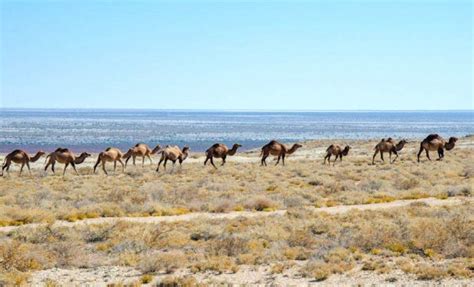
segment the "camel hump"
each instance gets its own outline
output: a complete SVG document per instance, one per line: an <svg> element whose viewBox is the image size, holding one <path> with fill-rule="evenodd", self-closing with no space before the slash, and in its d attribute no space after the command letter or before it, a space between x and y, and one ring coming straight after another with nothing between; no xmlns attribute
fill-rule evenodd
<svg viewBox="0 0 474 287"><path fill-rule="evenodd" d="M212 148L216 148L220 146L222 144L218 143L215 143L215 144L210 147Z"/></svg>
<svg viewBox="0 0 474 287"><path fill-rule="evenodd" d="M390 137L385 141L389 142L393 142L393 139Z"/></svg>
<svg viewBox="0 0 474 287"><path fill-rule="evenodd" d="M67 148L62 148L60 147L56 149L55 152L69 152L69 149Z"/></svg>
<svg viewBox="0 0 474 287"><path fill-rule="evenodd" d="M425 140L425 141L429 141L427 142L434 140L434 139L438 139L441 137L437 134L431 134L427 136Z"/></svg>
<svg viewBox="0 0 474 287"><path fill-rule="evenodd" d="M112 147L108 147L108 149L107 147L105 151L109 151L113 148Z"/></svg>
<svg viewBox="0 0 474 287"><path fill-rule="evenodd" d="M334 148L334 144L332 144L327 148L326 152L327 150L327 152Z"/></svg>
<svg viewBox="0 0 474 287"><path fill-rule="evenodd" d="M12 154L23 153L23 151L19 149L15 149L15 150L10 153Z"/></svg>

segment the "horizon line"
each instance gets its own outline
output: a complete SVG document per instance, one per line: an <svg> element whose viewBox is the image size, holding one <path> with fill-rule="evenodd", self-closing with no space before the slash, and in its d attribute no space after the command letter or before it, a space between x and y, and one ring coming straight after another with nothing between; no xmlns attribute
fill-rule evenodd
<svg viewBox="0 0 474 287"><path fill-rule="evenodd" d="M289 112L303 112L301 113L310 112L474 112L474 108L470 109L425 109L427 110L419 109L401 109L397 110L383 109L323 109L320 110L316 109L309 109L217 109L213 108L209 109L167 109L145 108L87 108L83 107L79 108L48 108L16 107L0 107L0 110L21 111L93 111L152 111L175 112L259 112L263 113L268 112L268 113Z"/></svg>

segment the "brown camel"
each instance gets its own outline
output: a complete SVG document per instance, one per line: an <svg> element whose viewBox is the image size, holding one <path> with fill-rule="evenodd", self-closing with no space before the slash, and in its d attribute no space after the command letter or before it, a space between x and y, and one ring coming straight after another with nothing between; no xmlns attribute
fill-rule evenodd
<svg viewBox="0 0 474 287"><path fill-rule="evenodd" d="M43 151L39 151L32 157L29 156L25 151L17 149L13 151L6 156L4 160L4 163L2 167L2 175L0 176L4 176L3 175L5 168L8 174L9 173L9 169L12 162L19 164L21 164L20 172L19 175L21 176L24 166L26 165L30 174L31 174L31 172L29 162L36 162L39 158L45 154L45 152Z"/></svg>
<svg viewBox="0 0 474 287"><path fill-rule="evenodd" d="M262 147L260 156L261 155L262 156L261 163L262 167L263 165L267 166L266 161L266 159L269 155L278 156L278 157L277 161L275 165L278 165L281 158L283 166L285 163L285 159L286 155L289 155L295 152L297 149L302 147L302 145L300 144L295 143L289 150L288 147L281 143L275 140L273 140L269 142L269 143Z"/></svg>
<svg viewBox="0 0 474 287"><path fill-rule="evenodd" d="M77 175L78 174L75 165L83 163L85 159L91 155L86 152L81 153L79 157L76 157L69 149L65 148L58 148L53 152L48 155L46 159L47 163L44 169L46 172L50 164L51 165L51 169L55 174L55 163L57 162L65 164L63 172L63 175L65 175L66 170L70 163Z"/></svg>
<svg viewBox="0 0 474 287"><path fill-rule="evenodd" d="M161 155L161 157L156 170L158 173L161 164L164 160L164 162L163 166L166 171L166 164L168 160L172 161L173 163L173 169L177 160L178 162L179 160L180 167L182 163L188 156L189 152L189 147L185 146L182 150L177 146L169 146L169 145L160 151Z"/></svg>
<svg viewBox="0 0 474 287"><path fill-rule="evenodd" d="M389 139L383 139L376 145L374 149L375 151L374 156L373 154L372 164L374 164L374 160L377 154L380 152L380 156L382 161L384 161L383 154L385 152L389 152L389 161L390 163L394 163L398 157L398 151L402 150L407 141L403 139L397 144L396 145L392 138L387 138ZM391 157L392 153L394 153L396 157L395 157L393 161L392 162Z"/></svg>
<svg viewBox="0 0 474 287"><path fill-rule="evenodd" d="M110 147L104 151L99 154L97 160L96 164L94 166L94 174L96 171L96 169L99 164L102 163L102 168L105 174L108 174L105 168L106 161L107 162L113 162L114 164L114 173L116 170L117 160L122 166L122 173L124 170L124 164L122 160L123 154L118 148Z"/></svg>
<svg viewBox="0 0 474 287"><path fill-rule="evenodd" d="M430 134L422 141L420 145L420 149L417 155L417 159L419 163L420 161L420 156L424 149L426 151L426 155L429 160L431 160L430 156L429 155L429 151L438 151L438 156L440 157L436 160L440 160L445 157L444 156L444 149L448 150L448 151L454 148L458 138L454 137L450 137L448 142L445 141L442 137L437 134Z"/></svg>
<svg viewBox="0 0 474 287"><path fill-rule="evenodd" d="M335 155L336 157L333 163L334 166L335 164L335 163L338 157L339 157L340 161L342 161L342 157L345 156L347 156L349 151L351 148L351 147L347 145L343 150L339 145L332 144L326 149L327 153L324 159L324 165L326 162L326 158L328 162L330 165L330 159L332 155Z"/></svg>
<svg viewBox="0 0 474 287"><path fill-rule="evenodd" d="M133 161L133 165L135 165L135 160L137 156L143 157L142 158L142 166L144 166L145 158L146 157L149 159L151 164L152 164L151 154L152 155L156 153L161 149L160 145L157 145L152 151L149 146L143 143L137 143L134 147L130 148L123 156L125 160L125 166L126 168L128 162L131 157Z"/></svg>
<svg viewBox="0 0 474 287"><path fill-rule="evenodd" d="M204 161L204 165L206 165L209 160L213 167L217 168L213 162L213 158L221 158L222 162L221 167L225 164L227 155L228 156L233 156L241 145L237 143L233 145L232 149L229 150L227 146L224 144L216 143L208 149L206 151L206 160Z"/></svg>

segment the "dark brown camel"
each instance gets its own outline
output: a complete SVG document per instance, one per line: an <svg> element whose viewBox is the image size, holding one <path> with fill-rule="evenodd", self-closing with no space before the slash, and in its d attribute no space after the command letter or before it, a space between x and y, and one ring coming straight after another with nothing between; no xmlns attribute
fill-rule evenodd
<svg viewBox="0 0 474 287"><path fill-rule="evenodd" d="M282 160L282 164L285 165L285 159L286 155L289 155L294 153L297 149L302 147L302 145L300 144L295 143L290 149L285 145L275 140L272 140L267 144L262 147L260 156L261 155L262 156L261 163L262 167L263 165L267 166L266 161L266 159L269 155L278 156L278 157L277 161L275 165L279 165L280 159Z"/></svg>
<svg viewBox="0 0 474 287"><path fill-rule="evenodd" d="M429 155L429 151L438 151L438 156L440 157L436 160L442 160L443 157L444 159L444 149L448 150L448 151L453 149L455 146L456 141L457 143L458 138L454 137L450 137L448 142L445 141L442 137L437 134L431 134L423 140L420 144L420 149L417 155L417 159L419 163L420 161L420 156L424 149L426 151L426 155L429 160L431 160L430 156Z"/></svg>
<svg viewBox="0 0 474 287"><path fill-rule="evenodd" d="M229 150L227 146L224 144L216 143L208 149L206 151L206 158L204 162L205 166L210 159L210 161L211 165L215 168L217 168L214 163L213 158L221 158L222 162L221 167L225 164L227 155L228 156L233 156L241 145L237 143L233 145L232 149Z"/></svg>
<svg viewBox="0 0 474 287"><path fill-rule="evenodd" d="M342 157L345 156L347 156L349 151L351 148L351 147L347 145L343 150L339 145L332 144L326 149L327 153L324 159L324 165L326 162L326 158L328 162L330 165L330 159L332 155L335 155L336 156L334 162L333 161L333 166L334 166L337 159L339 156L340 161L342 161Z"/></svg>
<svg viewBox="0 0 474 287"><path fill-rule="evenodd" d="M380 151L380 156L382 161L384 161L383 154L385 152L389 152L389 161L390 163L394 163L398 157L398 152L402 150L407 141L403 139L397 144L396 145L392 138L388 138L387 140L383 139L376 145L374 149L375 151L374 156L373 154L372 164L376 164L374 162L376 156ZM392 153L394 153L396 157L395 157L393 161L392 162L391 157Z"/></svg>

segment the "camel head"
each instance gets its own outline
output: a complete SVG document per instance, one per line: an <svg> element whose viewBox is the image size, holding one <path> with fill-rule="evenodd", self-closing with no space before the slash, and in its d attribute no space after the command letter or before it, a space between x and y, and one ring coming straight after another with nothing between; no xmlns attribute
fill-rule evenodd
<svg viewBox="0 0 474 287"><path fill-rule="evenodd" d="M40 156L40 157L46 154L47 153L42 150L39 151L35 154Z"/></svg>
<svg viewBox="0 0 474 287"><path fill-rule="evenodd" d="M237 143L236 142L233 146L233 148L237 149L238 148L242 147L242 145Z"/></svg>
<svg viewBox="0 0 474 287"><path fill-rule="evenodd" d="M161 150L161 146L159 144L152 150L151 154L153 154L157 153Z"/></svg>
<svg viewBox="0 0 474 287"><path fill-rule="evenodd" d="M292 154L293 153L298 149L304 146L300 145L302 144L295 143L290 149L289 151L288 149L288 154Z"/></svg>
<svg viewBox="0 0 474 287"><path fill-rule="evenodd" d="M182 150L182 154L184 155L182 159L183 161L188 157L190 148L188 146L184 146Z"/></svg>
<svg viewBox="0 0 474 287"><path fill-rule="evenodd" d="M446 150L450 150L454 148L455 144L458 140L458 138L454 137L450 137L448 143L445 144L445 146Z"/></svg>
<svg viewBox="0 0 474 287"><path fill-rule="evenodd" d="M81 153L79 157L82 158L86 158L91 156L92 155L86 152L82 152L84 153Z"/></svg>
<svg viewBox="0 0 474 287"><path fill-rule="evenodd" d="M237 143L235 143L232 148L232 149L228 151L228 155L232 156L233 154L234 156L238 148L242 147L243 146Z"/></svg>
<svg viewBox="0 0 474 287"><path fill-rule="evenodd" d="M458 140L458 138L456 137L450 137L449 139L449 143L456 143Z"/></svg>
<svg viewBox="0 0 474 287"><path fill-rule="evenodd" d="M126 160L130 158L131 157L133 153L133 149L129 148L131 149L127 149L129 150L124 154L122 158Z"/></svg>
<svg viewBox="0 0 474 287"><path fill-rule="evenodd" d="M351 148L349 145L346 145L342 152L342 155L347 156L348 153Z"/></svg>

